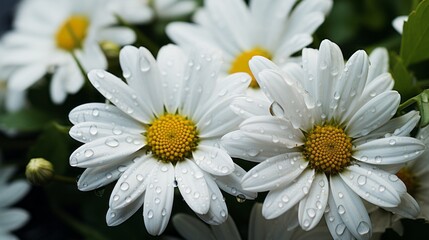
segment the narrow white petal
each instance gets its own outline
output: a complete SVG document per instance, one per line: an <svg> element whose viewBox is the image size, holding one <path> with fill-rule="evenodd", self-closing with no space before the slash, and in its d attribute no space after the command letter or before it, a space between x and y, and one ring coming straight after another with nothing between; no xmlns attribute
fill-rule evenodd
<svg viewBox="0 0 429 240"><path fill-rule="evenodd" d="M153 118L153 114L152 110L148 107L147 103L143 102L137 93L129 86L120 79L113 75L103 70L93 70L88 73L88 77L90 81L97 90L107 99L113 103L121 110L135 119L142 122L149 123Z"/></svg>
<svg viewBox="0 0 429 240"><path fill-rule="evenodd" d="M329 183L326 175L322 173L323 174L315 174L315 177L309 191L309 194L301 200L299 204L299 208L298 217L301 228L307 231L313 230L320 221L323 216L328 201L329 191Z"/></svg>
<svg viewBox="0 0 429 240"><path fill-rule="evenodd" d="M132 118L121 111L116 106L102 103L88 103L75 107L69 114L69 119L71 123L76 124L86 122L103 123L121 126L129 128L136 129L141 128L142 124Z"/></svg>
<svg viewBox="0 0 429 240"><path fill-rule="evenodd" d="M126 206L124 208L116 209L109 208L106 215L106 222L108 226L116 226L122 223L128 219L138 210L142 207L144 201L145 193L142 193L139 198L138 198L134 201L131 202Z"/></svg>
<svg viewBox="0 0 429 240"><path fill-rule="evenodd" d="M2 211L0 211L0 238L2 239L4 238L1 238L3 232L8 232L16 230L20 228L28 221L30 217L28 213L25 210L12 208L13 209L2 209Z"/></svg>
<svg viewBox="0 0 429 240"><path fill-rule="evenodd" d="M370 239L372 232L372 228L370 219L366 209L364 205L359 196L354 193L343 181L344 178L330 176L330 186L334 202L337 208L335 209L331 209L331 211L338 211L340 216L347 228L356 238L361 239Z"/></svg>
<svg viewBox="0 0 429 240"><path fill-rule="evenodd" d="M123 75L129 85L137 94L144 106L149 106L150 111L157 115L163 112L163 104L161 90L161 81L160 72L156 61L152 54L146 49L142 47L138 48L138 49L132 46L125 46L120 53L120 62Z"/></svg>
<svg viewBox="0 0 429 240"><path fill-rule="evenodd" d="M101 29L97 34L97 39L100 41L108 41L121 45L131 44L135 42L136 38L136 34L129 28L123 27L109 27L107 28Z"/></svg>
<svg viewBox="0 0 429 240"><path fill-rule="evenodd" d="M253 138L268 142L279 147L284 147L293 148L302 145L304 140L304 136L301 130L294 128L290 122L282 118L275 117L271 116L256 116L251 118L247 119L240 124L240 129L244 134Z"/></svg>
<svg viewBox="0 0 429 240"><path fill-rule="evenodd" d="M414 138L410 137L402 137L393 136L389 137L383 138L367 142L357 146L354 150L353 154L353 158L372 164L376 164L380 165L404 163L411 160L415 159L423 153L425 149L425 145L420 141Z"/></svg>
<svg viewBox="0 0 429 240"><path fill-rule="evenodd" d="M262 141L256 138L249 137L241 131L239 130L237 131L231 132L222 137L221 142L222 145L227 151L230 156L243 159L250 161L259 162L263 161L268 158L273 157L292 150L288 148L278 146L266 141Z"/></svg>
<svg viewBox="0 0 429 240"><path fill-rule="evenodd" d="M245 96L247 97L236 97L232 102L230 105L231 108L236 114L242 118L249 118L253 116L259 116L268 115L270 114L269 110L271 103L268 101L264 99L256 98L252 98Z"/></svg>
<svg viewBox="0 0 429 240"><path fill-rule="evenodd" d="M308 193L312 183L316 172L312 169L307 169L296 179L297 180L289 185L283 186L270 191L266 197L263 205L262 212L263 216L267 219L272 219L277 217L287 211L297 203L303 199Z"/></svg>
<svg viewBox="0 0 429 240"><path fill-rule="evenodd" d="M24 197L28 192L30 189L30 185L24 180L16 180L3 186L2 187L0 197L0 208L10 206L14 204Z"/></svg>
<svg viewBox="0 0 429 240"><path fill-rule="evenodd" d="M236 196L240 198L253 199L257 198L257 192L247 191L242 188L241 181L242 177L246 174L246 171L242 168L239 165L235 164L234 170L231 174L224 176L216 176L215 180L219 187L224 191L234 196Z"/></svg>
<svg viewBox="0 0 429 240"><path fill-rule="evenodd" d="M166 163L158 162L157 166L152 170L148 178L143 210L144 222L147 230L149 234L158 236L162 234L167 226L170 218L174 197L174 166L170 163Z"/></svg>
<svg viewBox="0 0 429 240"><path fill-rule="evenodd" d="M213 90L214 94L218 96L218 99L224 98L222 97L227 94L231 95L242 94L243 94L246 89L247 89L249 84L250 84L251 78L252 77L248 74L243 72L240 72L236 73L230 74L225 77L218 79L218 84L216 85L216 89Z"/></svg>
<svg viewBox="0 0 429 240"><path fill-rule="evenodd" d="M98 188L102 187L112 182L117 180L122 174L133 162L128 160L119 165L116 164L85 169L85 170L79 178L77 185L80 191L91 191Z"/></svg>
<svg viewBox="0 0 429 240"><path fill-rule="evenodd" d="M69 134L70 136L79 141L85 143L93 141L97 139L104 138L110 136L116 136L124 134L135 135L141 134L146 131L141 126L138 128L131 128L125 127L121 124L118 125L110 123L110 124L106 123L88 122L83 122L75 125L70 129Z"/></svg>
<svg viewBox="0 0 429 240"><path fill-rule="evenodd" d="M327 211L325 214L325 220L331 234L334 239L354 239L354 237L349 230L348 230L339 213L338 214L337 206L334 201L332 194L329 194L328 202Z"/></svg>
<svg viewBox="0 0 429 240"><path fill-rule="evenodd" d="M0 184L6 183L8 180L9 179L12 177L16 170L17 169L16 166L8 165L4 166L3 165L0 169Z"/></svg>
<svg viewBox="0 0 429 240"><path fill-rule="evenodd" d="M219 148L204 145L200 144L197 149L197 150L193 152L193 158L198 166L203 170L209 173L214 175L221 176L227 175L232 173L234 169L234 163L231 158L226 151Z"/></svg>
<svg viewBox="0 0 429 240"><path fill-rule="evenodd" d="M392 184L393 181L389 179L391 179L400 182L397 177L381 170L375 169L363 164L360 166L353 165L347 168L347 170L339 174L342 180L357 194L367 201L372 203L378 206L389 207L393 207L397 206L400 202L400 196L398 192ZM377 174L379 172L384 175L381 176ZM388 178L387 176L392 175ZM385 178L381 177L386 176Z"/></svg>
<svg viewBox="0 0 429 240"><path fill-rule="evenodd" d="M305 34L299 33L301 34L292 35L291 37L285 38L276 51L276 55L274 56L273 61L279 63L279 64L283 64L289 59L292 54L299 51L311 43L313 39L312 38L310 34ZM288 26L292 26L294 25L290 25Z"/></svg>
<svg viewBox="0 0 429 240"><path fill-rule="evenodd" d="M395 18L392 23L393 28L399 33L402 34L403 30L404 21L405 23L408 19L408 16L399 16Z"/></svg>
<svg viewBox="0 0 429 240"><path fill-rule="evenodd" d="M375 79L376 77L380 75L388 72L389 62L389 58L387 49L382 47L378 47L373 50L369 56L370 64L368 75L368 83Z"/></svg>
<svg viewBox="0 0 429 240"><path fill-rule="evenodd" d="M299 176L304 170L307 166L309 162L305 160L301 152L292 152L279 155L268 159L260 163L254 167L246 174L244 176L242 180L242 185L245 190L259 192L268 191L276 188L281 185L285 185L289 184Z"/></svg>
<svg viewBox="0 0 429 240"><path fill-rule="evenodd" d="M214 235L215 235L216 239L233 240L241 240L241 237L236 225L232 217L230 216L223 224L219 225L211 225L212 230Z"/></svg>
<svg viewBox="0 0 429 240"><path fill-rule="evenodd" d="M142 148L145 144L141 136L137 135L132 135L124 134L117 136L112 136L101 138L85 144L81 146L72 153L70 157L70 165L74 167L79 167L83 168L94 167L103 165L107 165L112 162L128 156Z"/></svg>
<svg viewBox="0 0 429 240"><path fill-rule="evenodd" d="M279 66L278 66L270 60L262 56L253 56L249 62L249 68L251 69L252 73L255 77L259 75L259 73L267 69L269 69L277 71L281 71Z"/></svg>
<svg viewBox="0 0 429 240"><path fill-rule="evenodd" d="M191 240L200 240L202 239L215 240L215 239L210 228L205 224L196 218L182 213L178 213L173 216L172 221L172 222L176 230L178 231L180 235L186 239Z"/></svg>
<svg viewBox="0 0 429 240"><path fill-rule="evenodd" d="M392 212L401 216L405 218L414 219L418 217L421 212L420 206L417 202L410 194L406 193L401 196L401 203L396 207L391 208L385 207L383 208L386 210Z"/></svg>
<svg viewBox="0 0 429 240"><path fill-rule="evenodd" d="M302 51L302 66L305 74L303 80L302 78L301 83L304 87L309 93L312 97L317 99L318 94L318 90L317 81L315 81L315 78L317 78L317 64L319 56L319 51L315 49L308 48L304 48ZM343 70L342 68L338 69L338 73L337 74L339 74L339 72Z"/></svg>
<svg viewBox="0 0 429 240"><path fill-rule="evenodd" d="M150 156L144 156L135 160L137 161L129 165L127 169L120 177L112 191L109 201L109 207L113 209L119 209L125 207L136 199L140 197L142 193L146 190L149 183L151 177L155 178L156 176L151 175L157 166L157 161Z"/></svg>
<svg viewBox="0 0 429 240"><path fill-rule="evenodd" d="M383 125L395 114L400 101L400 95L395 91L390 91L388 92L384 92L377 96L372 99L363 106L352 116L350 118L345 129L349 136L355 138L366 135L372 131Z"/></svg>
<svg viewBox="0 0 429 240"><path fill-rule="evenodd" d="M383 73L374 79L366 85L358 104L356 105L360 107L364 105L373 98L382 93L385 92L392 90L394 85L394 81L390 73Z"/></svg>
<svg viewBox="0 0 429 240"><path fill-rule="evenodd" d="M198 214L198 215L202 220L211 225L218 225L223 223L227 220L228 216L228 210L223 196L219 188L216 183L209 174L205 174L205 178L210 195L210 206L209 211L205 214Z"/></svg>
<svg viewBox="0 0 429 240"><path fill-rule="evenodd" d="M175 171L176 179L178 183L178 187L182 196L190 208L195 212L199 214L205 214L208 212L210 205L210 198L209 191L204 175L203 171L192 161L187 159L176 163L176 167Z"/></svg>
<svg viewBox="0 0 429 240"><path fill-rule="evenodd" d="M20 68L13 73L8 82L8 87L12 89L24 91L22 90L26 90L31 86L38 81L45 75L47 70L46 71L47 66L44 64L33 64L35 65L30 65Z"/></svg>

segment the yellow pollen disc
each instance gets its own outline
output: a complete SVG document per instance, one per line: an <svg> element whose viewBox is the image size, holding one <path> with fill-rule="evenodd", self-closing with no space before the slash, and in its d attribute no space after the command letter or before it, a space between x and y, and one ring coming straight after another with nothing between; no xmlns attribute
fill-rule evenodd
<svg viewBox="0 0 429 240"><path fill-rule="evenodd" d="M307 136L303 152L304 156L309 162L310 168L314 169L318 172L323 172L327 174L336 174L342 171L346 167L350 165L351 161L352 147L351 138L346 135L343 129L329 125L317 126L311 130Z"/></svg>
<svg viewBox="0 0 429 240"><path fill-rule="evenodd" d="M402 168L396 173L397 177L403 181L407 189L407 191L410 195L414 196L415 192L418 187L417 179L409 169L405 167Z"/></svg>
<svg viewBox="0 0 429 240"><path fill-rule="evenodd" d="M58 47L63 49L69 51L73 50L77 48L81 48L82 43L86 36L89 23L89 21L87 17L79 15L73 15L66 20L60 27L56 33L55 37L56 43Z"/></svg>
<svg viewBox="0 0 429 240"><path fill-rule="evenodd" d="M180 115L167 114L155 120L148 128L146 134L148 146L153 155L160 160L167 162L175 162L183 160L187 157L192 156L192 152L196 149L198 142L198 133L195 124L191 121Z"/></svg>
<svg viewBox="0 0 429 240"><path fill-rule="evenodd" d="M257 47L247 51L245 51L238 55L232 63L231 68L230 66L229 72L230 74L240 72L245 72L249 74L252 78L252 80L249 87L254 88L259 88L259 86L249 67L248 61L254 56L262 56L267 58L270 59L272 58L271 54L266 50L262 48Z"/></svg>

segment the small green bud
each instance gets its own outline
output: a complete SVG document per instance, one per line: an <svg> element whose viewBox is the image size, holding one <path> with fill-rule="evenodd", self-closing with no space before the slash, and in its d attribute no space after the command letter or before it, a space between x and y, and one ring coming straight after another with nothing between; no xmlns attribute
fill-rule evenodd
<svg viewBox="0 0 429 240"><path fill-rule="evenodd" d="M26 169L25 174L29 182L30 182L35 185L43 185L49 182L50 182L54 175L54 171L52 163L43 158L34 158L29 161L29 162L26 167Z"/></svg>

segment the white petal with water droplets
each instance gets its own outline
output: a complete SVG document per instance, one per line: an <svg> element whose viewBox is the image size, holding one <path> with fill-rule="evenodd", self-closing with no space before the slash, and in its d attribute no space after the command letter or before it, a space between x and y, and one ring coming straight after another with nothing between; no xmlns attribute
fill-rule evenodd
<svg viewBox="0 0 429 240"><path fill-rule="evenodd" d="M197 149L197 150L193 152L193 158L196 164L203 170L209 173L214 175L221 176L227 175L233 172L234 168L234 164L231 158L226 151L219 148L204 145L200 144Z"/></svg>
<svg viewBox="0 0 429 240"><path fill-rule="evenodd" d="M239 116L243 118L248 118L254 116L259 116L268 115L270 114L269 109L271 103L264 99L257 98L243 97L245 96L241 97L236 97L232 102L230 105L231 109Z"/></svg>
<svg viewBox="0 0 429 240"><path fill-rule="evenodd" d="M307 169L295 180L297 181L285 186L281 186L269 192L264 201L262 211L263 216L267 219L272 219L277 217L287 211L307 195L313 181L315 174L314 169Z"/></svg>
<svg viewBox="0 0 429 240"><path fill-rule="evenodd" d="M154 170L157 166L157 161L151 156L144 156L135 160L136 161L128 167L128 168L120 177L112 191L109 201L109 207L113 209L119 209L125 207L136 199L140 197L147 188L149 180L150 175Z"/></svg>
<svg viewBox="0 0 429 240"><path fill-rule="evenodd" d="M354 148L353 157L354 158L364 162L381 165L392 164L404 163L411 160L415 159L423 153L425 149L425 145L421 141L411 137L404 137L390 136L392 137L383 138L370 141L359 145Z"/></svg>
<svg viewBox="0 0 429 240"><path fill-rule="evenodd" d="M158 162L148 177L145 198L143 208L144 223L148 232L152 235L158 236L162 234L167 226L170 218L174 197L174 166L170 163Z"/></svg>
<svg viewBox="0 0 429 240"><path fill-rule="evenodd" d="M361 239L370 239L372 232L372 228L370 219L366 209L364 205L359 196L354 193L343 181L344 177L341 178L337 176L330 176L330 186L333 199L337 208L335 209L330 208L330 211L338 211L340 216L347 228L356 238Z"/></svg>
<svg viewBox="0 0 429 240"><path fill-rule="evenodd" d="M70 136L79 141L85 143L101 138L112 136L116 136L124 134L136 135L141 134L146 131L143 127L133 128L124 127L122 124L117 125L114 123L108 124L110 123L88 122L84 122L73 125L69 132Z"/></svg>
<svg viewBox="0 0 429 240"><path fill-rule="evenodd" d="M98 139L87 143L81 146L72 153L70 157L69 162L72 167L80 167L82 168L93 167L111 164L114 161L118 161L124 157L128 156L142 148L145 144L141 136L139 135L132 135L124 134L119 136L111 136L103 138Z"/></svg>
<svg viewBox="0 0 429 240"><path fill-rule="evenodd" d="M375 205L385 207L396 207L400 202L400 195L406 192L406 186L395 175L365 164L360 164L360 166L354 165L348 167L347 170L339 174L339 175L348 186L357 194L367 201L372 203Z"/></svg>
<svg viewBox="0 0 429 240"><path fill-rule="evenodd" d="M219 188L214 180L207 174L206 173L204 177L205 179L209 190L210 198L210 206L209 211L205 214L197 214L202 220L211 225L218 225L224 223L228 217L228 210L223 196Z"/></svg>
<svg viewBox="0 0 429 240"><path fill-rule="evenodd" d="M323 216L328 201L329 191L329 183L327 178L324 173L317 173L309 190L309 194L302 199L299 204L299 208L298 217L301 228L307 231L314 229L319 222Z"/></svg>
<svg viewBox="0 0 429 240"><path fill-rule="evenodd" d="M199 214L205 214L208 212L210 205L210 199L209 190L206 182L204 177L204 173L192 160L186 159L183 161L177 162L175 172L176 178L180 192L182 196L191 209L195 212Z"/></svg>
<svg viewBox="0 0 429 240"><path fill-rule="evenodd" d="M109 208L106 215L106 222L108 226L115 226L119 225L128 219L138 210L142 207L144 200L144 194L145 196L144 192L141 196L134 201L131 202L126 206L124 208L116 209Z"/></svg>
<svg viewBox="0 0 429 240"><path fill-rule="evenodd" d="M281 185L285 185L290 183L298 177L304 170L307 166L309 162L305 160L301 152L292 152L279 155L268 159L260 163L254 167L245 174L242 180L242 185L244 189L250 191L261 192L271 190L276 188Z"/></svg>
<svg viewBox="0 0 429 240"><path fill-rule="evenodd" d="M114 104L121 110L135 119L142 122L147 123L151 122L153 120L154 114L147 104L141 99L135 90L125 83L120 79L110 73L103 70L93 70L88 73L88 77L91 82L94 86L106 99L110 101Z"/></svg>
<svg viewBox="0 0 429 240"><path fill-rule="evenodd" d="M384 207L385 210L392 212L401 216L405 218L414 219L418 217L422 212L419 205L415 199L408 193L404 193L401 197L401 203L396 207L390 208Z"/></svg>
<svg viewBox="0 0 429 240"><path fill-rule="evenodd" d="M256 139L260 141L266 142L279 147L286 147L291 148L303 145L304 137L302 131L294 128L291 123L284 119L279 118L270 116L256 116L245 120L241 123L240 128L241 132L250 137Z"/></svg>
<svg viewBox="0 0 429 240"><path fill-rule="evenodd" d="M281 71L279 67L274 63L268 59L262 56L253 56L249 62L249 66L252 72L252 73L255 77L259 75L259 73L267 69L275 70L277 71Z"/></svg>
<svg viewBox="0 0 429 240"><path fill-rule="evenodd" d="M334 239L354 239L354 237L349 230L348 230L339 213L338 214L337 206L334 201L332 194L329 194L328 202L327 211L325 214L325 220L331 234Z"/></svg>
<svg viewBox="0 0 429 240"><path fill-rule="evenodd" d="M394 81L390 73L383 73L376 78L371 81L371 82L367 83L363 92L357 104L355 104L359 107L363 106L365 104L370 100L380 94L384 92L391 91L394 85Z"/></svg>
<svg viewBox="0 0 429 240"><path fill-rule="evenodd" d="M247 191L242 188L241 181L242 177L246 174L246 171L242 168L239 165L235 164L234 170L231 174L224 176L217 176L216 175L215 180L219 187L220 188L224 191L234 196L238 196L241 195L245 197L247 199L255 199L257 196L257 192Z"/></svg>

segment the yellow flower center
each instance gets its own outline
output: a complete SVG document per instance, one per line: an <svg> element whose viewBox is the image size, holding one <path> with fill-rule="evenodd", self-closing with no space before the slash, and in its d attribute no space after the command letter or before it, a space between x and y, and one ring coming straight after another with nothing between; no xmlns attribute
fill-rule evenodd
<svg viewBox="0 0 429 240"><path fill-rule="evenodd" d="M188 157L191 157L198 144L198 132L194 123L190 120L180 115L166 114L155 120L148 128L146 133L147 141L147 145L154 156L162 161L175 163L175 162L183 160Z"/></svg>
<svg viewBox="0 0 429 240"><path fill-rule="evenodd" d="M262 56L267 58L270 59L272 58L271 54L266 50L262 48L256 47L248 51L245 51L238 55L233 62L229 70L229 74L240 72L245 72L249 74L252 78L252 80L249 87L254 88L259 88L259 86L249 67L248 61L254 56Z"/></svg>
<svg viewBox="0 0 429 240"><path fill-rule="evenodd" d="M319 172L323 172L327 174L336 174L340 172L351 163L351 159L352 147L351 138L346 135L343 129L329 125L317 126L311 130L307 136L303 152L305 157L309 162L309 166Z"/></svg>
<svg viewBox="0 0 429 240"><path fill-rule="evenodd" d="M56 33L55 37L56 43L58 47L68 51L71 51L77 48L81 48L82 43L86 36L89 23L89 21L87 17L80 15L73 15L67 19L61 26Z"/></svg>
<svg viewBox="0 0 429 240"><path fill-rule="evenodd" d="M408 169L408 168L404 167L400 169L396 174L404 183L407 189L407 191L410 195L414 196L415 193L418 186L417 180L413 173Z"/></svg>

